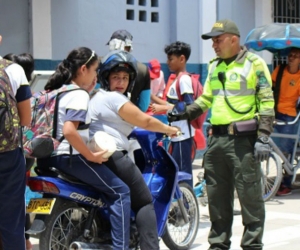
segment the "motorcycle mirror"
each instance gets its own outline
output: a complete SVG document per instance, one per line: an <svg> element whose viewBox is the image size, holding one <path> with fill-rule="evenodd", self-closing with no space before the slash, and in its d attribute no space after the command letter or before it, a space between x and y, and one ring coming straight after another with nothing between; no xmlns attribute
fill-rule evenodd
<svg viewBox="0 0 300 250"><path fill-rule="evenodd" d="M183 115L186 111L186 103L184 102L179 102L175 104L172 110L172 115Z"/></svg>

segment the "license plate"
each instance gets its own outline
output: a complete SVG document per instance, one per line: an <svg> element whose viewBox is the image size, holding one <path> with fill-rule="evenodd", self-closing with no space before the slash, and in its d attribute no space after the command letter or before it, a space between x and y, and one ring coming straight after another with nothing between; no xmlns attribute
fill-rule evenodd
<svg viewBox="0 0 300 250"><path fill-rule="evenodd" d="M29 203L26 209L26 213L43 214L50 214L54 206L56 199L54 198L34 198L30 199Z"/></svg>

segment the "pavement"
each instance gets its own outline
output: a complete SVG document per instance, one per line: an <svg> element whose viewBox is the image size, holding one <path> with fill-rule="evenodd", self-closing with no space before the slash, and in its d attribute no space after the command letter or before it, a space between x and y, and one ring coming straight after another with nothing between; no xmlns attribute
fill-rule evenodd
<svg viewBox="0 0 300 250"><path fill-rule="evenodd" d="M264 235L263 239L264 245L264 250L280 250L284 249L293 250L300 250L300 244L300 189L294 189L291 195L286 196L276 197L272 200L266 202L266 218ZM207 240L208 233L211 225L209 218L208 207L199 205L200 211L200 220L198 234L191 248L193 250L207 250L209 247ZM241 250L240 242L243 232L242 219L240 215L236 215L234 217L233 228L232 226L233 232L231 240L231 250ZM204 170L201 167L202 160L198 158L193 162L193 172L194 180L197 180L196 177L199 172ZM34 238L30 238L33 244L33 250L39 250L38 239ZM235 210L239 210L240 208L238 200L235 198ZM161 242L160 244L161 250L167 250L168 248ZM43 250L47 249L39 249Z"/></svg>

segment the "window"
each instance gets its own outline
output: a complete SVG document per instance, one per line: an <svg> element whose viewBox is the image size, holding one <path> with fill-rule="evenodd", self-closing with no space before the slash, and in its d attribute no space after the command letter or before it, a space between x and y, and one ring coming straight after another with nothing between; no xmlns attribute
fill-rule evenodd
<svg viewBox="0 0 300 250"><path fill-rule="evenodd" d="M127 0L127 4L130 5L134 5L134 0Z"/></svg>
<svg viewBox="0 0 300 250"><path fill-rule="evenodd" d="M151 0L151 7L158 7L158 0Z"/></svg>
<svg viewBox="0 0 300 250"><path fill-rule="evenodd" d="M126 19L129 20L134 20L134 10L127 9L126 12Z"/></svg>
<svg viewBox="0 0 300 250"><path fill-rule="evenodd" d="M143 21L146 22L147 21L146 18L147 20L146 15L146 11L139 11L139 21Z"/></svg>
<svg viewBox="0 0 300 250"><path fill-rule="evenodd" d="M146 0L139 0L139 5L142 6L146 6Z"/></svg>
<svg viewBox="0 0 300 250"><path fill-rule="evenodd" d="M159 13L157 12L152 12L151 15L151 22L159 22Z"/></svg>
<svg viewBox="0 0 300 250"><path fill-rule="evenodd" d="M283 23L300 23L300 1L298 0L275 0L273 1L274 7L274 15L273 20L274 22ZM273 66L274 70L275 68L278 64L287 63L287 57L273 57Z"/></svg>

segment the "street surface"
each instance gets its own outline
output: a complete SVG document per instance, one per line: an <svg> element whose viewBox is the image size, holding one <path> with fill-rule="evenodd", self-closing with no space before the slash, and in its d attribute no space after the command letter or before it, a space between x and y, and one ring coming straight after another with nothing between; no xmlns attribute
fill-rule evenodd
<svg viewBox="0 0 300 250"><path fill-rule="evenodd" d="M263 243L264 241L264 250L280 250L284 249L293 250L300 250L300 189L293 190L291 195L279 197L275 197L273 200L266 202L266 219ZM210 247L207 241L207 236L210 228L210 224L208 210L208 206L204 207L200 205L200 221L198 234L194 243L191 249L196 250L206 250ZM240 215L236 215L234 218L231 250L241 250L240 242L243 231L242 220ZM199 171L203 171L200 166L201 162L200 158L194 161L194 180L198 180L195 178ZM33 245L33 250L39 250L38 239L31 238ZM161 250L167 250L166 246L161 241ZM235 209L238 210L239 206L238 200L236 198L235 205ZM43 250L47 249L39 249Z"/></svg>

